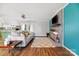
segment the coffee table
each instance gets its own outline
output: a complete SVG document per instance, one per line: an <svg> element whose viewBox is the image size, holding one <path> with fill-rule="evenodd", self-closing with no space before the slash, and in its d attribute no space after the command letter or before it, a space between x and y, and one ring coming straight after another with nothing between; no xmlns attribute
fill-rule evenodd
<svg viewBox="0 0 79 59"><path fill-rule="evenodd" d="M7 45L12 47L13 48L9 48L9 54L10 52L13 57L14 54L17 50L16 51L17 45L21 44L22 41L18 40L14 40L16 41L10 41L10 44Z"/></svg>

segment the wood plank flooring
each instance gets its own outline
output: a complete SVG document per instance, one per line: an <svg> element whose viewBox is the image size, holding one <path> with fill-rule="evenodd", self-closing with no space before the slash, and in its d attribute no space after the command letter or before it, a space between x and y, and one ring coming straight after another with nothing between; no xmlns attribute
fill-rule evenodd
<svg viewBox="0 0 79 59"><path fill-rule="evenodd" d="M19 51L16 51L14 54L14 56L72 56L74 55L69 52L69 51L62 47L58 48L32 48L31 46L32 42L30 42L30 44L26 47L21 49L23 50ZM1 49L0 47L0 52L1 50L0 55L5 56L11 56L11 55L8 51L8 49Z"/></svg>

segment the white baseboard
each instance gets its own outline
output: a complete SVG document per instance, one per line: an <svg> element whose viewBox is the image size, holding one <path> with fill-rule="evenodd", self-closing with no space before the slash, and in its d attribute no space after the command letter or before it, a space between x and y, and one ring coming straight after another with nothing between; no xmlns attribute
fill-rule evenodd
<svg viewBox="0 0 79 59"><path fill-rule="evenodd" d="M73 54L73 55L78 56L77 54L65 46L62 46L65 48Z"/></svg>

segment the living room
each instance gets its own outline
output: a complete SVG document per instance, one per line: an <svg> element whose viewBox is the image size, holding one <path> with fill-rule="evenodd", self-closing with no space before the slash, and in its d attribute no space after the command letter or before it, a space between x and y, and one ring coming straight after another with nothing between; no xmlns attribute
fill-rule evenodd
<svg viewBox="0 0 79 59"><path fill-rule="evenodd" d="M2 55L7 55L5 54L4 53L6 52L7 52L7 54L10 55L14 56L15 55L33 55L34 52L34 55L74 55L67 50L63 48L63 27L64 29L63 24L64 26L63 19L63 9L66 4L67 3L44 3L46 4L42 3L18 3L20 4L16 3L3 3L1 4L0 5L0 9L1 7L0 12L1 10L0 15L0 36L1 36L0 40L1 44L0 44L1 46L0 47L2 48L1 53L3 49L4 51L5 49L5 51ZM59 20L54 22L56 22L57 23L53 24L53 18L55 18L55 21L58 17ZM20 52L17 54L16 50L17 51L18 51L20 50ZM20 48L18 50L16 47L16 46ZM8 50L6 51L6 49L4 48L8 48ZM59 50L62 50L60 54ZM68 52L66 53L62 52L64 51ZM41 54L41 52L43 52L44 50L44 53ZM22 49L22 53L21 54L21 49ZM9 50L9 51L8 53L7 51ZM48 33L49 35L46 34ZM29 47L30 45L30 49ZM39 49L39 53L38 51ZM55 26L52 26L53 25ZM53 40L54 39L56 40ZM28 53L25 53L26 52Z"/></svg>

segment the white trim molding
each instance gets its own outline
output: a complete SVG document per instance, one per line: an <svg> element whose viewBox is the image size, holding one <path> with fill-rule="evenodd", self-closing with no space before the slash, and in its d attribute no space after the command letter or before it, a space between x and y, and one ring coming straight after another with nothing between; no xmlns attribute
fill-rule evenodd
<svg viewBox="0 0 79 59"><path fill-rule="evenodd" d="M62 46L65 48L69 51L75 56L79 56L77 54L65 46Z"/></svg>

